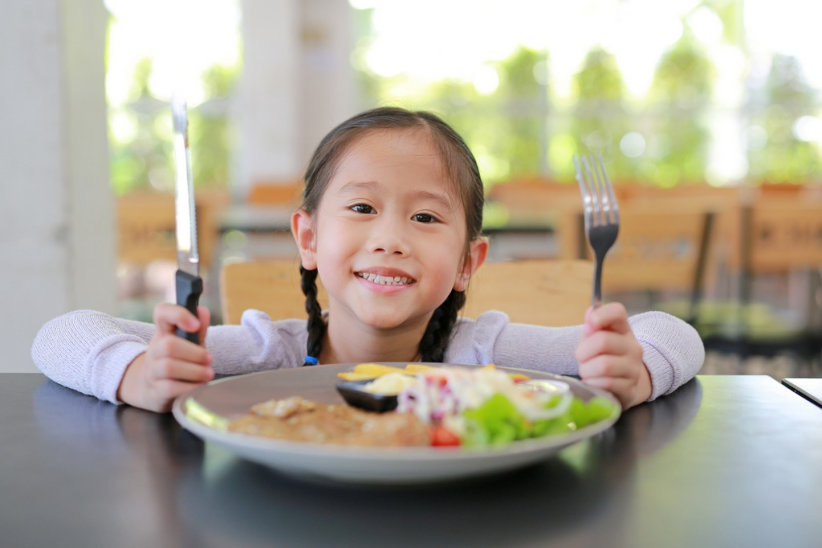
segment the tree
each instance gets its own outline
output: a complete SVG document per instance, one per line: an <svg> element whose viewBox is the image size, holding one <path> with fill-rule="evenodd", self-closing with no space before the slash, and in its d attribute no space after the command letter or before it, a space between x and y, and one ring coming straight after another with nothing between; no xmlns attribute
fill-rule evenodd
<svg viewBox="0 0 822 548"><path fill-rule="evenodd" d="M581 68L573 78L573 93L576 99L576 103L572 111L570 134L576 143L576 153L601 153L605 159L609 174L613 179L628 178L632 173L631 165L620 151L619 143L631 126L626 107L626 87L614 55L600 47L595 47L587 53Z"/></svg>
<svg viewBox="0 0 822 548"><path fill-rule="evenodd" d="M766 141L761 148L749 149L749 173L752 180L779 183L800 183L818 175L822 166L818 145L812 142L799 140L794 129L797 122L802 116L813 116L815 112L815 100L811 88L806 84L798 60L794 57L776 54L772 59L771 67L764 90L764 108L754 116L755 122L765 131Z"/></svg>
<svg viewBox="0 0 822 548"><path fill-rule="evenodd" d="M713 64L687 33L668 51L663 54L657 66L647 100L654 114L653 132L649 137L648 158L646 176L660 186L670 187L682 182L700 182L704 180L707 162L709 134L705 118L710 106L714 74Z"/></svg>

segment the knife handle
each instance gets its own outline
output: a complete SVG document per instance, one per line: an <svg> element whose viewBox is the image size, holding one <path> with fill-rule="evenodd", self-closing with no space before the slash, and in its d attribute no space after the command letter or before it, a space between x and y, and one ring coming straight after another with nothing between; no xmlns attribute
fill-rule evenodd
<svg viewBox="0 0 822 548"><path fill-rule="evenodd" d="M176 300L177 304L183 306L196 317L199 300L203 290L203 285L202 278L193 275L178 269L175 276L176 282ZM199 345L199 339L198 332L187 332L177 327L176 333L178 337L184 338Z"/></svg>

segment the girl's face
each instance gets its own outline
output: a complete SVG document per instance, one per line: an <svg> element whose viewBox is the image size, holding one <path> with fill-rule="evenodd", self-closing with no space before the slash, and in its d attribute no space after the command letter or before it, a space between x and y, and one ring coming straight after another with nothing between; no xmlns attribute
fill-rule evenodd
<svg viewBox="0 0 822 548"><path fill-rule="evenodd" d="M372 131L355 140L341 158L315 213L297 212L292 223L304 268L317 268L329 296L329 308L335 321L356 321L377 328L393 328L427 323L432 313L446 298L452 289L465 290L470 275L484 260L487 244L483 239L472 240L469 251L471 259L465 260L466 225L463 207L452 182L448 180L437 149L425 131L418 129Z"/></svg>

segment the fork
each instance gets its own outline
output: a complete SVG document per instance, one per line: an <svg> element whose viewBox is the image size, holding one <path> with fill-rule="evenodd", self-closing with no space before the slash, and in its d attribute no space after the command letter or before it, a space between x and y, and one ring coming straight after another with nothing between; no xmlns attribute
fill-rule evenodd
<svg viewBox="0 0 822 548"><path fill-rule="evenodd" d="M619 210L612 185L604 168L602 158L599 154L595 157L584 155L580 157L574 156L573 160L576 170L576 177L579 184L583 200L584 225L587 238L595 256L595 269L593 285L592 304L595 308L601 305L602 299L601 283L603 262L607 253L616 241L619 229Z"/></svg>

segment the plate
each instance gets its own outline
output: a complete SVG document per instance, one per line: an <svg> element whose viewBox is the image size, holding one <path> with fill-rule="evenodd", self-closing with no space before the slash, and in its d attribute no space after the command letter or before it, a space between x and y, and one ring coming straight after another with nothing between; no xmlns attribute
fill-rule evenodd
<svg viewBox="0 0 822 548"><path fill-rule="evenodd" d="M268 371L217 380L197 388L175 400L172 411L180 425L205 441L222 446L240 457L268 466L283 473L309 478L368 484L411 484L455 480L507 471L543 460L564 448L606 430L617 420L619 415L566 434L518 441L500 448L482 449L420 447L382 448L338 446L264 438L213 428L186 416L184 409L186 399L191 397L214 413L230 418L246 414L252 405L269 399L297 396L324 403L342 403L342 398L336 389L337 373L352 369L355 364L339 364ZM534 379L560 380L569 384L574 395L586 401L597 395L616 401L609 393L585 385L574 379L526 369L500 368L510 372L522 373ZM386 364L402 367L406 364ZM437 367L449 364L429 364Z"/></svg>

